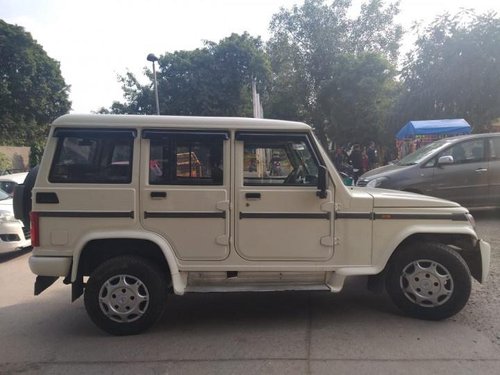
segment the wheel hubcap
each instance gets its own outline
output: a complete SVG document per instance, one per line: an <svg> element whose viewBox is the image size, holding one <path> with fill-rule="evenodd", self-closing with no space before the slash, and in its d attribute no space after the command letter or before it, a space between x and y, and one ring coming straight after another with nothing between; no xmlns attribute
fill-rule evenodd
<svg viewBox="0 0 500 375"><path fill-rule="evenodd" d="M102 311L107 317L116 322L123 323L130 323L142 317L148 309L150 297L148 290L144 283L136 277L128 275L117 275L108 279L102 286L99 293L99 304Z"/></svg>
<svg viewBox="0 0 500 375"><path fill-rule="evenodd" d="M447 302L453 293L454 289L453 279L449 271L439 263L431 260L417 260L407 265L402 272L400 279L400 285L405 296L412 302L423 307L435 307L440 306Z"/></svg>

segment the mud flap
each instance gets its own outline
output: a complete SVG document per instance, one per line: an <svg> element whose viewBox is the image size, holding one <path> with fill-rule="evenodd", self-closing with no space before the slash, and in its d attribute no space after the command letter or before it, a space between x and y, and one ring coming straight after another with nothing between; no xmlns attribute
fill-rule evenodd
<svg viewBox="0 0 500 375"><path fill-rule="evenodd" d="M59 277L55 276L37 276L36 279L34 289L34 295L38 295L40 294L54 283Z"/></svg>

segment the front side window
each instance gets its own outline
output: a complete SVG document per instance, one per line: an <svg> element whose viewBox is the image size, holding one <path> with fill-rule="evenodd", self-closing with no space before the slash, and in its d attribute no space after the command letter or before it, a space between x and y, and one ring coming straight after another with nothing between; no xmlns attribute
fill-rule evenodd
<svg viewBox="0 0 500 375"><path fill-rule="evenodd" d="M114 132L110 131L104 132L95 131L91 132L64 131L55 134L59 138L49 177L49 182L60 183L103 183L118 184L131 182L132 174L133 134L129 132Z"/></svg>
<svg viewBox="0 0 500 375"><path fill-rule="evenodd" d="M223 185L223 138L196 134L191 137L185 134L178 135L174 134L156 139L151 137L150 142L149 179L149 183L153 185Z"/></svg>
<svg viewBox="0 0 500 375"><path fill-rule="evenodd" d="M459 143L443 151L439 156L453 156L453 164L463 164L468 163L479 162L484 161L484 142L481 138L480 140L476 140L464 142Z"/></svg>
<svg viewBox="0 0 500 375"><path fill-rule="evenodd" d="M244 163L243 167L244 185L307 185L316 186L318 177L318 163L306 139L294 139L284 140L279 138L266 140L267 139L257 139L253 140L250 138L244 141Z"/></svg>

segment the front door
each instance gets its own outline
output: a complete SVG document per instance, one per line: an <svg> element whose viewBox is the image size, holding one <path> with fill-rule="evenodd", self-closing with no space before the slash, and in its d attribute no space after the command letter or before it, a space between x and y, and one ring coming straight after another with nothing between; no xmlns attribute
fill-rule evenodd
<svg viewBox="0 0 500 375"><path fill-rule="evenodd" d="M457 202L465 206L477 206L484 205L488 200L488 161L486 157L485 147L485 143L484 139L478 139L458 143L441 152L436 161L442 156L453 156L453 164L448 164L434 167L434 173L431 185L432 191L431 195Z"/></svg>
<svg viewBox="0 0 500 375"><path fill-rule="evenodd" d="M142 134L143 170L148 172L141 176L144 187L141 191L142 213L142 223L145 228L161 235L169 242L178 258L182 260L223 260L229 255L229 154L230 146L227 132L206 132L146 130Z"/></svg>
<svg viewBox="0 0 500 375"><path fill-rule="evenodd" d="M311 260L327 260L333 256L333 200L332 191L328 191L328 198L322 199L317 196L318 169L321 162L307 134L251 134L242 132L236 134L235 149L235 192L236 196L235 243L236 250L240 256L248 260L288 260L292 261Z"/></svg>

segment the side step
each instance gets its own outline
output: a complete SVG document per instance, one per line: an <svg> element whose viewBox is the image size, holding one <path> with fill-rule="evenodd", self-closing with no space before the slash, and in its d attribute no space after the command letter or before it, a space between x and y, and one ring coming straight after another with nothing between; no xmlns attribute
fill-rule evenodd
<svg viewBox="0 0 500 375"><path fill-rule="evenodd" d="M262 284L260 285L243 285L224 285L186 286L185 292L205 293L214 292L263 292L286 291L330 291L331 289L325 284L297 285Z"/></svg>
<svg viewBox="0 0 500 375"><path fill-rule="evenodd" d="M300 271L296 272L262 271L221 271L199 272L188 272L185 292L196 292L200 293L213 292L255 292L292 291L322 291L339 292L342 288L345 277L331 272L304 272Z"/></svg>

